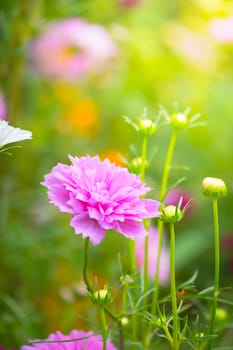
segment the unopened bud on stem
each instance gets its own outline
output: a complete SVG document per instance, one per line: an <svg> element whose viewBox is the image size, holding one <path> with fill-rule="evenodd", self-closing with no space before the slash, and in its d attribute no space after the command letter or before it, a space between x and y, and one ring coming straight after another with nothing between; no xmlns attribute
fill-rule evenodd
<svg viewBox="0 0 233 350"><path fill-rule="evenodd" d="M224 181L221 179L220 178L206 177L202 182L202 191L204 195L213 199L219 198L223 197L227 195L227 189Z"/></svg>

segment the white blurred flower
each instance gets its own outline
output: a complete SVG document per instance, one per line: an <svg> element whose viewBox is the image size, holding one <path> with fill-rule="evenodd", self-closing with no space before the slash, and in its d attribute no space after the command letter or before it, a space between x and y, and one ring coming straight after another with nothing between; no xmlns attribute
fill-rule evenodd
<svg viewBox="0 0 233 350"><path fill-rule="evenodd" d="M7 144L32 138L32 133L29 131L18 128L8 125L8 122L4 120L0 120L0 147L2 147Z"/></svg>

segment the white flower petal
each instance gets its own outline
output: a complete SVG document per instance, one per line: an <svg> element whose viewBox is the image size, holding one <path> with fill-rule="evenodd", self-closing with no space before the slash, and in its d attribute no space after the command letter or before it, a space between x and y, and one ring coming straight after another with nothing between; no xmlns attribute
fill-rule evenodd
<svg viewBox="0 0 233 350"><path fill-rule="evenodd" d="M32 135L31 131L23 130L19 128L11 127L13 126L8 125L8 122L4 120L0 120L0 147L2 147L7 144L10 143L11 143L33 138L32 137Z"/></svg>

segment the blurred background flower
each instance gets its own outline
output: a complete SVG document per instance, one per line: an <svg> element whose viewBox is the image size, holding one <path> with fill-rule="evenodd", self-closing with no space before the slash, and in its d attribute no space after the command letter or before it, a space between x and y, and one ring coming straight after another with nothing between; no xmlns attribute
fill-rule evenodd
<svg viewBox="0 0 233 350"><path fill-rule="evenodd" d="M158 239L158 232L156 228L155 227L151 227L149 231L149 247L148 270L149 276L152 280L155 276L157 263ZM169 280L170 276L169 267L169 254L164 241L164 246L161 253L160 269L159 274L159 279L162 284L166 284ZM144 265L144 247L145 239L136 239L136 258L137 264L139 269L142 269Z"/></svg>
<svg viewBox="0 0 233 350"><path fill-rule="evenodd" d="M57 21L47 25L42 34L32 42L29 48L29 53L30 61L33 71L48 77L55 78L59 78L66 81L75 81L84 77L90 74L100 74L106 69L109 60L115 57L118 50L116 45L105 29L100 25L90 23L79 18L71 18L61 21Z"/></svg>

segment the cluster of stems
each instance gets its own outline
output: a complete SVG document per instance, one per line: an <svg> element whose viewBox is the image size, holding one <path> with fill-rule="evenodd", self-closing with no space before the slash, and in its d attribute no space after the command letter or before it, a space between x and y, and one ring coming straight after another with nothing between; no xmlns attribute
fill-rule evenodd
<svg viewBox="0 0 233 350"><path fill-rule="evenodd" d="M161 255L163 244L164 223L169 223L170 241L170 289L172 313L172 328L168 327L167 324L163 324L163 329L172 350L179 350L182 342L181 336L180 323L178 312L175 267L175 223L181 219L178 212L179 208L175 207L170 209L168 214L165 213L164 201L166 196L169 177L177 136L177 129L174 128L171 136L165 161L160 193L161 212L161 216L158 222L158 246L156 268L152 298L152 303L149 302L149 297L144 297L144 311L149 311L153 317L156 316L160 290L159 276ZM219 263L220 259L219 248L218 198L218 195L214 191L214 196L209 195L213 200L213 213L214 229L215 251L214 288L208 331L208 335L214 335L217 302L219 293ZM132 343L132 348L136 347L137 341L142 340L144 348L146 350L150 349L150 345L152 340L153 330L152 324L145 326L145 320L138 316L136 308L138 297L138 293L137 288L134 288L131 294L131 303L133 310L131 317ZM103 343L103 350L107 350L107 346L108 328L106 320L106 314L118 325L119 333L118 349L123 350L124 346L123 339L121 319L125 316L127 305L127 301L128 283L123 285L123 292L122 309L119 316L110 311L106 303L100 303L100 315ZM148 235L145 239L144 252L144 270L142 290L145 296L149 294L149 279L148 268L149 246ZM137 273L136 264L135 241L128 239L128 243L130 260L130 275L133 281L132 283L136 287L136 278ZM143 137L141 157L141 163L140 172L141 180L145 181L145 172L147 160L148 135L146 133ZM87 238L85 244L83 276L88 292L93 301L94 292L88 279L87 273L89 238ZM212 340L202 342L201 350L207 346L208 350L212 350ZM145 220L144 225L147 231L149 228L149 221ZM139 339L138 332L140 328L142 339Z"/></svg>

